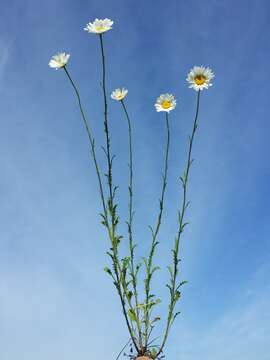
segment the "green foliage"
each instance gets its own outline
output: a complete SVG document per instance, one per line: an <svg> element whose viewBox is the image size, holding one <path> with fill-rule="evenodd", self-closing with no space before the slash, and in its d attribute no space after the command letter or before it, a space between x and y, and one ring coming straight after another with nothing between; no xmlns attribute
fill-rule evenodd
<svg viewBox="0 0 270 360"><path fill-rule="evenodd" d="M128 313L130 320L135 322L137 320L135 312L133 309L128 309Z"/></svg>
<svg viewBox="0 0 270 360"><path fill-rule="evenodd" d="M112 271L107 267L105 267L104 270L105 272L111 276L112 276Z"/></svg>

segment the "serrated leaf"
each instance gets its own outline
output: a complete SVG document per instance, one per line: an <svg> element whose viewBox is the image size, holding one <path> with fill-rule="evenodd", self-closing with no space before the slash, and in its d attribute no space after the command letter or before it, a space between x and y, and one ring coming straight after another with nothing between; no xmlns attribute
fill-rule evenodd
<svg viewBox="0 0 270 360"><path fill-rule="evenodd" d="M112 275L111 269L107 267L104 267L104 271L110 275Z"/></svg>
<svg viewBox="0 0 270 360"><path fill-rule="evenodd" d="M158 316L159 317L156 317L151 321L151 325L152 324L156 322L161 320L162 319Z"/></svg>
<svg viewBox="0 0 270 360"><path fill-rule="evenodd" d="M175 301L178 301L179 300L181 296L181 292L177 290L175 293Z"/></svg>
<svg viewBox="0 0 270 360"><path fill-rule="evenodd" d="M128 291L127 296L129 301L130 301L133 295L133 292L132 291Z"/></svg>
<svg viewBox="0 0 270 360"><path fill-rule="evenodd" d="M128 315L131 321L136 321L136 315L133 309L129 309L128 311Z"/></svg>
<svg viewBox="0 0 270 360"><path fill-rule="evenodd" d="M185 281L181 281L177 287L177 289L178 289L183 285L188 283L188 281L184 280Z"/></svg>

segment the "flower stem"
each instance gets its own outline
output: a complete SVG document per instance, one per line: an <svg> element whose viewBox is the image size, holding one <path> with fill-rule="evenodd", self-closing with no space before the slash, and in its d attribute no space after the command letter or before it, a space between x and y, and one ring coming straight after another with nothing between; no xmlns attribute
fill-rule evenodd
<svg viewBox="0 0 270 360"><path fill-rule="evenodd" d="M105 200L103 187L99 168L96 156L95 147L95 143L90 126L89 126L83 109L79 92L66 67L65 65L63 68L75 92L78 102L81 114L83 121L88 137L90 144L91 149L91 153L94 163L99 185L99 190L101 198L104 215L104 220L108 223L107 210Z"/></svg>
<svg viewBox="0 0 270 360"><path fill-rule="evenodd" d="M134 214L133 207L133 163L132 140L132 130L130 118L125 104L124 100L120 100L121 104L127 119L128 126L129 142L129 188L128 186L129 194L129 218L127 222L128 227L129 239L129 246L131 262L131 270L130 268L133 289L134 293L135 304L136 310L135 309L136 315L136 320L138 331L139 343L141 349L142 347L142 337L140 320L139 315L139 306L138 308L139 303L138 299L137 282L137 272L135 268L134 261L134 252L135 246L133 240L133 218Z"/></svg>
<svg viewBox="0 0 270 360"><path fill-rule="evenodd" d="M66 67L64 66L63 68L75 92L78 102L81 114L85 128L86 129L91 148L91 153L94 163L96 172L98 179L100 194L104 213L103 219L105 223L104 224L108 231L109 238L113 242L112 232L111 232L108 218L108 214L106 205L105 200L103 187L99 168L96 156L94 139L90 128L87 121L85 113L83 109L79 92ZM137 346L134 337L131 326L129 322L125 306L124 296L122 292L121 287L119 275L119 271L118 270L120 265L116 254L114 254L114 267L116 275L116 286L118 290L125 319L135 347Z"/></svg>
<svg viewBox="0 0 270 360"><path fill-rule="evenodd" d="M106 139L106 151L105 151L107 159L108 169L108 180L110 201L113 202L113 195L112 174L112 160L113 160L110 153L110 140L108 122L108 106L107 102L106 85L106 75L105 56L103 42L103 37L101 33L99 36L100 42L102 61L102 88L103 92L104 108L104 128Z"/></svg>
<svg viewBox="0 0 270 360"><path fill-rule="evenodd" d="M174 313L174 309L177 302L180 296L179 288L180 288L182 284L177 285L176 281L179 269L178 270L178 265L180 261L179 256L179 248L181 235L187 223L184 223L184 218L186 210L189 204L187 200L187 189L189 177L190 167L193 161L191 157L194 138L198 125L198 118L200 102L200 91L199 89L197 96L196 112L191 135L189 138L189 144L188 155L184 173L181 179L183 190L183 197L181 210L178 216L178 231L176 236L174 249L172 250L173 254L173 269L171 273L171 280L170 285L167 285L170 291L170 301L168 314L165 332L163 340L160 349L156 355L156 359L160 355L164 347L168 337L170 328L174 320L178 313Z"/></svg>
<svg viewBox="0 0 270 360"><path fill-rule="evenodd" d="M153 273L152 264L155 251L156 247L158 244L157 237L160 229L163 212L164 206L164 202L165 192L167 184L168 168L168 163L170 143L170 132L169 119L169 115L166 111L165 116L166 120L167 138L165 152L165 160L164 167L162 188L161 192L161 196L159 200L159 212L155 229L151 228L152 236L152 241L149 255L148 260L146 265L146 269L147 275L145 281L145 291L146 297L145 304L146 302L145 321L145 347L147 347L148 340L149 334L149 312L148 305L150 298L150 284Z"/></svg>
<svg viewBox="0 0 270 360"><path fill-rule="evenodd" d="M116 235L116 229L118 222L118 217L116 213L116 205L114 204L114 200L116 189L116 187L113 187L112 172L112 166L113 158L110 151L110 139L108 121L108 109L106 89L106 76L105 55L103 41L103 35L99 34L101 52L102 62L102 85L104 105L104 128L106 140L106 149L104 149L107 160L108 171L107 176L108 181L109 193L108 208L111 219L110 236L112 243L112 254L110 255L113 261L113 265L116 278L116 285L120 298L123 312L127 325L130 334L134 345L137 351L139 351L138 345L137 345L132 327L128 319L127 313L125 305L125 288L122 289L121 280L121 266L119 262L118 255L118 246L120 241L120 237Z"/></svg>

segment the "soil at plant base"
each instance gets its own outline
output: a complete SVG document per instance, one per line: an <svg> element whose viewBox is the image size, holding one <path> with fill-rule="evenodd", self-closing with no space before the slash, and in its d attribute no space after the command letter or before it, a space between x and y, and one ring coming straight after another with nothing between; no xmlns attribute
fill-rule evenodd
<svg viewBox="0 0 270 360"><path fill-rule="evenodd" d="M139 356L141 357L137 357L136 360L151 360L153 359L147 356Z"/></svg>

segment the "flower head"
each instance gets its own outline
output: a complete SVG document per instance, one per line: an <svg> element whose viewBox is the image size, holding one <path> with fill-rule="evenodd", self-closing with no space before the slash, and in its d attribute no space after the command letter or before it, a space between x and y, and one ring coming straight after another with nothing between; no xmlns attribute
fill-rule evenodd
<svg viewBox="0 0 270 360"><path fill-rule="evenodd" d="M103 33L111 29L114 22L111 20L106 18L104 19L96 19L92 22L93 23L89 22L84 29L86 31L90 33L94 33L99 34Z"/></svg>
<svg viewBox="0 0 270 360"><path fill-rule="evenodd" d="M119 101L123 100L126 96L128 92L128 90L124 88L120 89L122 88L118 88L114 90L111 95L111 98L115 100Z"/></svg>
<svg viewBox="0 0 270 360"><path fill-rule="evenodd" d="M169 113L171 110L175 109L176 105L176 101L173 95L171 94L165 93L167 94L162 94L158 97L156 101L155 106L157 112L164 111Z"/></svg>
<svg viewBox="0 0 270 360"><path fill-rule="evenodd" d="M215 76L211 69L208 66L207 68L203 66L194 66L189 72L186 80L189 82L189 87L192 88L197 91L205 89L207 89L212 85L211 81L214 77Z"/></svg>
<svg viewBox="0 0 270 360"><path fill-rule="evenodd" d="M48 65L51 67L56 69L56 70L65 66L67 63L69 59L70 55L63 52L64 53L59 53L53 56L50 61Z"/></svg>

